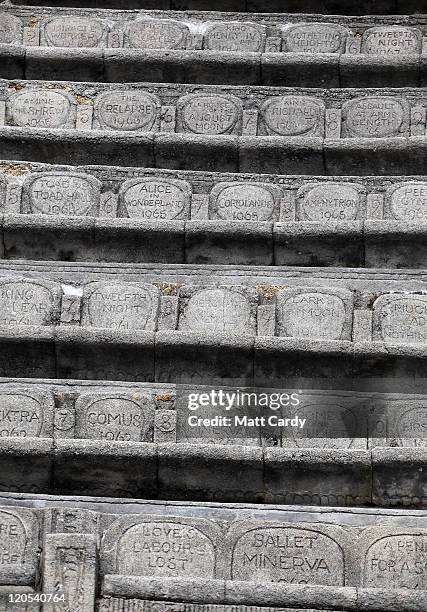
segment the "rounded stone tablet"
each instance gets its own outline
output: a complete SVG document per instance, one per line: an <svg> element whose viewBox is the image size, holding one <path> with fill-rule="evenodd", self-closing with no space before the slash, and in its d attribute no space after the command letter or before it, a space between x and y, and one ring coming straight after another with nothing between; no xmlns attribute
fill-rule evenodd
<svg viewBox="0 0 427 612"><path fill-rule="evenodd" d="M290 289L279 292L277 296L278 322L278 335L288 337L333 340L344 339L344 335L348 335L347 325L348 317L344 300L338 295L324 291L304 291Z"/></svg>
<svg viewBox="0 0 427 612"><path fill-rule="evenodd" d="M409 182L398 185L395 185L387 190L386 197L386 216L401 221L420 222L427 222L427 182Z"/></svg>
<svg viewBox="0 0 427 612"><path fill-rule="evenodd" d="M427 448L427 405L422 407L416 407L406 411L400 416L397 422L397 436L400 446L405 447L412 447L416 448L420 447Z"/></svg>
<svg viewBox="0 0 427 612"><path fill-rule="evenodd" d="M43 409L39 401L29 395L18 391L0 393L0 438L5 437L39 437L43 423Z"/></svg>
<svg viewBox="0 0 427 612"><path fill-rule="evenodd" d="M75 110L75 103L69 95L64 92L47 89L28 89L12 94L9 98L7 105L8 117L12 125L24 127L47 128L54 128L69 127L72 111Z"/></svg>
<svg viewBox="0 0 427 612"><path fill-rule="evenodd" d="M386 535L378 539L369 547L364 558L363 575L363 586L373 588L400 589L416 589L425 590L427 586L427 532L408 533L403 532L398 534Z"/></svg>
<svg viewBox="0 0 427 612"><path fill-rule="evenodd" d="M420 30L413 28L400 25L390 26L379 26L367 29L363 34L361 50L363 54L385 56L408 55L420 55L422 46L422 34Z"/></svg>
<svg viewBox="0 0 427 612"><path fill-rule="evenodd" d="M358 431L355 414L349 409L337 404L326 404L317 403L298 407L297 411L300 418L306 419L306 426L301 430L293 432L293 439L297 447L302 448L351 448L355 446L360 446L355 439L357 431ZM365 449L367 445L366 439L361 441Z"/></svg>
<svg viewBox="0 0 427 612"><path fill-rule="evenodd" d="M273 97L265 102L261 109L261 114L264 120L268 133L285 136L323 136L324 132L324 126L325 108L324 104L321 100L307 96L300 96L292 95L290 96L283 96Z"/></svg>
<svg viewBox="0 0 427 612"><path fill-rule="evenodd" d="M343 128L344 136L373 138L396 136L404 136L408 129L408 111L406 106L401 100L390 97L384 97L374 96L372 97L360 98L346 102L343 106L343 118L344 124Z"/></svg>
<svg viewBox="0 0 427 612"><path fill-rule="evenodd" d="M242 116L242 106L240 100L230 96L215 94L190 94L179 99L177 106L182 129L184 131L191 132L197 134L209 134L214 135L231 133Z"/></svg>
<svg viewBox="0 0 427 612"><path fill-rule="evenodd" d="M134 90L108 91L97 96L94 107L96 121L99 123L100 127L113 130L128 131L139 131L148 132L152 130L157 118L160 107L160 103L157 97L151 94L142 91Z"/></svg>
<svg viewBox="0 0 427 612"><path fill-rule="evenodd" d="M91 48L101 46L105 32L105 27L100 20L86 16L84 17L77 17L69 15L65 17L56 17L48 21L44 27L44 34L47 45L55 47L80 48Z"/></svg>
<svg viewBox="0 0 427 612"><path fill-rule="evenodd" d="M23 183L23 212L62 216L80 216L97 215L99 210L100 191L101 183L93 177L77 173L55 172L30 175Z"/></svg>
<svg viewBox="0 0 427 612"><path fill-rule="evenodd" d="M286 51L297 53L341 53L345 51L346 41L348 34L348 30L342 26L325 23L304 23L285 27L282 29L284 42Z"/></svg>
<svg viewBox="0 0 427 612"><path fill-rule="evenodd" d="M113 283L103 282L91 283L85 288L83 298L82 325L100 328L125 330L144 330L151 331L155 329L158 314L160 295L159 290L153 285L141 283L137 284L122 282Z"/></svg>
<svg viewBox="0 0 427 612"><path fill-rule="evenodd" d="M240 52L260 52L264 49L266 35L265 32L265 27L254 23L244 22L229 22L227 23L218 23L209 25L206 30L204 37L204 48L211 51Z"/></svg>
<svg viewBox="0 0 427 612"><path fill-rule="evenodd" d="M363 186L349 183L328 182L326 183L311 183L301 188L297 194L297 215L299 220L304 220L323 223L332 223L350 221L354 221L360 217L360 213L362 194L364 190Z"/></svg>
<svg viewBox="0 0 427 612"><path fill-rule="evenodd" d="M139 49L185 49L189 32L188 26L180 22L172 20L154 19L140 19L130 23L125 27L124 34L124 46Z"/></svg>
<svg viewBox="0 0 427 612"><path fill-rule="evenodd" d="M191 192L189 182L153 177L129 180L124 183L119 193L119 207L121 212L120 216L151 221L160 220L189 219Z"/></svg>
<svg viewBox="0 0 427 612"><path fill-rule="evenodd" d="M218 183L212 190L210 196L209 218L214 219L219 219L227 221L248 221L261 222L265 221L278 220L279 216L280 202L280 197L274 187L260 183L249 183L244 182L240 183L226 183Z"/></svg>
<svg viewBox="0 0 427 612"><path fill-rule="evenodd" d="M313 529L308 529L297 527L268 526L250 529L239 537L234 544L232 554L232 580L247 580L264 584L276 582L303 584L344 585L344 555L340 546L333 538Z"/></svg>
<svg viewBox="0 0 427 612"><path fill-rule="evenodd" d="M391 343L417 344L422 346L426 344L427 340L427 295L423 294L386 294L381 296L375 301L373 306L374 320L374 336L376 339Z"/></svg>
<svg viewBox="0 0 427 612"><path fill-rule="evenodd" d="M2 280L0 282L0 325L15 326L36 326L51 325L59 299L58 291L55 296L50 283L28 279L18 280Z"/></svg>
<svg viewBox="0 0 427 612"><path fill-rule="evenodd" d="M0 44L13 44L18 45L22 44L22 35L23 29L21 20L15 16L0 12Z"/></svg>

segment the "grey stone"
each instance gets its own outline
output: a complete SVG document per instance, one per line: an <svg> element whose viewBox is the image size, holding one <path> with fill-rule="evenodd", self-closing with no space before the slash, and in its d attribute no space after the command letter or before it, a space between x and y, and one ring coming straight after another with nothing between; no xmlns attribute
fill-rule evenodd
<svg viewBox="0 0 427 612"><path fill-rule="evenodd" d="M17 45L22 43L23 28L21 20L13 15L7 13L1 12L0 15L0 44L11 44Z"/></svg>
<svg viewBox="0 0 427 612"><path fill-rule="evenodd" d="M364 33L362 39L362 53L382 56L411 55L418 55L421 53L422 37L420 31L414 28L395 25L396 26L379 26L367 29Z"/></svg>
<svg viewBox="0 0 427 612"><path fill-rule="evenodd" d="M59 317L59 312L61 295L59 286L54 282L29 279L8 279L2 278L0 281L0 307L1 313L0 324L3 326L29 326L52 325L56 322Z"/></svg>
<svg viewBox="0 0 427 612"><path fill-rule="evenodd" d="M324 289L314 288L293 288L280 291L277 296L277 336L332 340L350 340L352 323L353 307L353 299L351 293L341 289L339 290L331 288Z"/></svg>
<svg viewBox="0 0 427 612"><path fill-rule="evenodd" d="M349 33L344 27L326 23L303 23L295 25L284 26L282 30L284 49L282 50L297 53L343 53L346 46L346 40Z"/></svg>
<svg viewBox="0 0 427 612"><path fill-rule="evenodd" d="M151 331L155 329L158 315L160 294L158 289L152 285L119 283L111 284L101 282L87 285L84 289L83 300L82 325L98 328L126 330L144 330Z"/></svg>
<svg viewBox="0 0 427 612"><path fill-rule="evenodd" d="M261 85L282 86L285 82L288 86L297 87L340 87L340 56L335 53L327 53L317 54L308 52L292 53L265 53L261 55L261 64L262 68L261 77Z"/></svg>
<svg viewBox="0 0 427 612"><path fill-rule="evenodd" d="M404 101L390 97L381 97L368 97L354 100L347 102L343 105L343 136L348 137L375 138L394 136L408 136L409 119L408 108Z"/></svg>
<svg viewBox="0 0 427 612"><path fill-rule="evenodd" d="M403 343L424 346L427 336L427 320L426 316L427 308L427 295L423 294L391 294L379 296L373 305L373 314L374 318L373 327L373 338L376 340L381 340L387 344L399 344Z"/></svg>
<svg viewBox="0 0 427 612"><path fill-rule="evenodd" d="M31 391L24 387L18 387L5 390L0 390L0 437L47 438L53 436L53 428L54 404L52 395L48 392L39 390Z"/></svg>
<svg viewBox="0 0 427 612"><path fill-rule="evenodd" d="M124 46L137 49L185 49L187 45L187 40L189 36L189 30L187 26L179 21L168 19L154 19L137 19L127 23L124 29Z"/></svg>
<svg viewBox="0 0 427 612"><path fill-rule="evenodd" d="M204 49L212 51L222 51L263 52L266 38L266 27L250 22L236 22L230 21L226 23L209 24L204 34Z"/></svg>
<svg viewBox="0 0 427 612"><path fill-rule="evenodd" d="M103 23L99 20L95 18L90 18L88 15L80 17L67 15L66 17L59 16L47 21L42 29L42 43L55 47L100 47L105 46L106 40L106 29Z"/></svg>
<svg viewBox="0 0 427 612"><path fill-rule="evenodd" d="M83 173L50 172L41 174L30 175L24 180L21 204L21 212L47 215L64 216L99 216L101 182L91 176Z"/></svg>
<svg viewBox="0 0 427 612"><path fill-rule="evenodd" d="M365 218L366 200L366 193L363 185L355 183L344 182L340 183L335 181L327 183L308 183L298 190L296 197L297 209L296 207L297 220L303 220L324 223L335 223L347 221L352 221Z"/></svg>
<svg viewBox="0 0 427 612"><path fill-rule="evenodd" d="M260 111L264 133L268 135L318 137L324 137L324 121L325 109L322 101L308 96L284 96L268 100L262 107Z"/></svg>
<svg viewBox="0 0 427 612"><path fill-rule="evenodd" d="M422 448L409 449L401 448L373 448L372 455L373 480L372 485L372 499L374 504L381 507L393 505L398 501L398 505L403 508L424 508L426 504L426 482L425 471L426 449ZM420 550L425 554L425 547Z"/></svg>
<svg viewBox="0 0 427 612"><path fill-rule="evenodd" d="M242 104L236 97L216 94L202 95L204 94L189 94L179 99L177 103L178 124L177 131L189 132L196 134L206 134L217 135L239 133L241 129L242 117Z"/></svg>
<svg viewBox="0 0 427 612"><path fill-rule="evenodd" d="M399 221L421 223L427 221L427 183L414 181L394 185L388 188L385 195L385 201L384 218L395 219Z"/></svg>
<svg viewBox="0 0 427 612"><path fill-rule="evenodd" d="M137 391L132 394L118 393L113 391L107 394L95 393L81 394L77 400L75 408L76 414L76 422L75 437L89 439L142 442L153 440L154 413L154 399L147 395L142 397Z"/></svg>
<svg viewBox="0 0 427 612"><path fill-rule="evenodd" d="M0 568L0 579L2 582L10 576L15 584L27 580L34 582L37 564L37 553L40 527L38 515L32 510L21 508L14 508L2 507L0 510L0 525L2 546L2 550Z"/></svg>
<svg viewBox="0 0 427 612"><path fill-rule="evenodd" d="M273 185L258 183L247 183L225 182L216 184L210 193L209 200L209 218L227 221L251 221L255 222L276 221L279 219L280 206L280 192L278 188Z"/></svg>
<svg viewBox="0 0 427 612"><path fill-rule="evenodd" d="M102 129L139 131L146 132L156 131L156 126L158 126L158 116L160 108L160 102L158 98L148 93L135 90L119 90L106 92L101 94L96 98L94 106L95 115L94 120L94 126Z"/></svg>
<svg viewBox="0 0 427 612"><path fill-rule="evenodd" d="M152 221L183 219L188 219L190 215L190 207L191 187L189 183L181 180L147 177L124 182L119 193L119 205L118 216L124 216L134 219L140 219Z"/></svg>
<svg viewBox="0 0 427 612"><path fill-rule="evenodd" d="M11 124L22 127L43 128L61 128L74 127L75 121L76 103L70 95L64 91L55 91L47 89L29 89L25 91L18 91L10 96L7 103L7 113Z"/></svg>

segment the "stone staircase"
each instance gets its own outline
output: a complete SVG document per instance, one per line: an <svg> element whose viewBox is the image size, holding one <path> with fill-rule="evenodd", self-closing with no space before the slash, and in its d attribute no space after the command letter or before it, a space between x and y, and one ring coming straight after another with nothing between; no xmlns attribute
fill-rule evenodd
<svg viewBox="0 0 427 612"><path fill-rule="evenodd" d="M427 4L419 0L79 0L0 3L0 555L0 612L330 612L427 612L427 246ZM298 397L298 405L281 406L273 417L307 421L306 432L257 423L227 430L214 424L207 434L189 424L189 394L208 395L216 388L235 394L246 389ZM214 421L219 411L212 400L192 416Z"/></svg>

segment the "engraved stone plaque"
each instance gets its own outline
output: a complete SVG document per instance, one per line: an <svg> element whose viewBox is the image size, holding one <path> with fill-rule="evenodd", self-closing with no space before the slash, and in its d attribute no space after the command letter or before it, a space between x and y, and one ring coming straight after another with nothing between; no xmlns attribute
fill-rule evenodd
<svg viewBox="0 0 427 612"><path fill-rule="evenodd" d="M280 291L277 296L277 319L278 327L277 336L332 340L351 340L352 294L345 290L316 288L309 289L293 288Z"/></svg>
<svg viewBox="0 0 427 612"><path fill-rule="evenodd" d="M280 210L280 191L273 186L261 183L254 183L244 182L240 183L232 182L224 182L216 185L211 191L209 203L209 219L219 219L227 221L252 221L256 222L269 221L278 221Z"/></svg>
<svg viewBox="0 0 427 612"><path fill-rule="evenodd" d="M185 49L187 44L187 39L189 34L189 30L187 26L180 22L172 20L154 19L143 19L133 21L126 26L124 32L124 46L139 49Z"/></svg>
<svg viewBox="0 0 427 612"><path fill-rule="evenodd" d="M324 223L335 223L353 221L364 217L365 190L363 186L351 183L327 182L323 183L309 183L298 190L297 197L297 219L303 221L308 221Z"/></svg>
<svg viewBox="0 0 427 612"><path fill-rule="evenodd" d="M401 221L418 222L427 222L427 182L408 182L402 184L394 185L387 190L385 202L385 217Z"/></svg>
<svg viewBox="0 0 427 612"><path fill-rule="evenodd" d="M317 136L322 137L324 134L325 112L325 108L324 104L321 100L307 96L302 96L292 95L290 96L284 96L272 97L264 103L261 109L261 113L265 126L267 134L273 135L294 136Z"/></svg>
<svg viewBox="0 0 427 612"><path fill-rule="evenodd" d="M256 308L255 299L250 297L243 288L232 287L228 288L223 287L198 289L194 288L180 288L180 313L178 329L182 331L197 332L211 332L241 334L255 334L255 312Z"/></svg>
<svg viewBox="0 0 427 612"><path fill-rule="evenodd" d="M154 331L158 315L160 292L154 285L146 284L96 282L85 286L83 297L82 325L100 328L127 330L141 330Z"/></svg>
<svg viewBox="0 0 427 612"><path fill-rule="evenodd" d="M180 131L191 132L197 134L210 134L215 135L232 133L241 126L242 118L242 105L239 99L230 96L215 94L190 94L180 98L177 103L179 127Z"/></svg>
<svg viewBox="0 0 427 612"><path fill-rule="evenodd" d="M53 406L53 400L46 395L37 395L39 394L18 390L0 392L0 438L9 437L46 437L51 434L52 430Z"/></svg>
<svg viewBox="0 0 427 612"><path fill-rule="evenodd" d="M403 136L407 134L409 122L409 110L407 104L402 100L390 97L386 97L372 96L373 97L359 98L346 102L343 106L343 136L348 137L365 137L369 138L376 137Z"/></svg>
<svg viewBox="0 0 427 612"><path fill-rule="evenodd" d="M204 48L211 51L261 52L264 48L266 36L265 27L254 23L244 22L230 22L226 23L218 23L209 25L204 36Z"/></svg>
<svg viewBox="0 0 427 612"><path fill-rule="evenodd" d="M15 16L0 12L0 44L13 44L18 45L22 44L22 32L23 34L22 24L21 20Z"/></svg>
<svg viewBox="0 0 427 612"><path fill-rule="evenodd" d="M7 112L8 122L13 125L24 127L45 128L60 128L73 127L75 123L76 103L67 92L45 89L27 89L10 95L7 105Z"/></svg>
<svg viewBox="0 0 427 612"><path fill-rule="evenodd" d="M159 114L160 106L160 102L157 97L151 94L142 91L136 90L111 91L103 93L97 96L94 107L95 115L95 125L105 129L129 131L137 131L148 132L153 130Z"/></svg>
<svg viewBox="0 0 427 612"><path fill-rule="evenodd" d="M216 543L219 537L219 532L214 525L202 520L172 517L147 517L143 519L139 517L130 517L123 521L117 521L106 534L103 541L104 564L113 566L105 568L109 573L113 572L121 575L154 576L174 577L179 576L187 578L196 577L210 579L215 578L216 562Z"/></svg>
<svg viewBox="0 0 427 612"><path fill-rule="evenodd" d="M396 25L394 26L380 26L367 29L363 34L361 50L363 54L385 56L408 55L417 55L421 53L422 41L422 35L420 30L402 25Z"/></svg>
<svg viewBox="0 0 427 612"><path fill-rule="evenodd" d="M58 216L97 216L99 212L100 195L101 183L93 177L80 173L57 172L52 172L31 175L24 181L23 188L22 206L21 211L25 213L44 214Z"/></svg>
<svg viewBox="0 0 427 612"><path fill-rule="evenodd" d="M48 21L44 27L44 37L47 45L55 47L72 47L76 48L101 47L105 34L105 27L100 20L88 16L82 17L77 17L68 15L63 17L56 17Z"/></svg>
<svg viewBox="0 0 427 612"><path fill-rule="evenodd" d="M145 442L152 441L153 437L154 409L154 399L147 395L143 396L139 393L84 393L79 396L76 402L76 429L75 437L80 438L115 441L124 441Z"/></svg>
<svg viewBox="0 0 427 612"><path fill-rule="evenodd" d="M398 418L396 424L395 439L397 439L399 446L414 448L427 448L427 405L414 407L406 410L401 409L401 413Z"/></svg>
<svg viewBox="0 0 427 612"><path fill-rule="evenodd" d="M398 534L384 535L372 543L365 554L363 572L363 586L375 588L399 589L427 589L427 532L414 533L409 530Z"/></svg>
<svg viewBox="0 0 427 612"><path fill-rule="evenodd" d="M297 53L343 53L345 50L346 42L348 34L348 30L338 25L323 23L303 23L282 28L285 51Z"/></svg>
<svg viewBox="0 0 427 612"><path fill-rule="evenodd" d="M191 188L188 182L184 181L151 177L129 180L123 184L119 193L119 216L150 221L188 219L190 215Z"/></svg>
<svg viewBox="0 0 427 612"><path fill-rule="evenodd" d="M401 294L386 294L381 296L374 302L373 309L374 316L373 327L374 339L392 343L418 344L424 346L427 340L427 294Z"/></svg>
<svg viewBox="0 0 427 612"><path fill-rule="evenodd" d="M291 526L271 525L251 528L234 540L232 551L232 565L231 576L233 580L247 580L260 583L280 582L284 583L301 584L344 585L344 554L340 545L331 537L318 530L313 526L305 528Z"/></svg>
<svg viewBox="0 0 427 612"><path fill-rule="evenodd" d="M29 279L15 280L0 279L0 325L6 326L51 325L53 324L58 315L60 296L58 287L53 283Z"/></svg>
<svg viewBox="0 0 427 612"><path fill-rule="evenodd" d="M0 573L4 571L10 573L14 570L19 571L25 565L32 565L35 567L37 557L38 529L37 520L35 515L32 511L24 509L15 509L2 507L0 510L0 526L1 542L0 565Z"/></svg>

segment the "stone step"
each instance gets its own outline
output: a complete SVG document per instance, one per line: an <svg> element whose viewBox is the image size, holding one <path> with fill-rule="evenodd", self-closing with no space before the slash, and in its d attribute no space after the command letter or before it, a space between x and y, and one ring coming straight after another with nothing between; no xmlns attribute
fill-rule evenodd
<svg viewBox="0 0 427 612"><path fill-rule="evenodd" d="M248 504L216 504L163 502L90 498L82 499L10 494L0 508L5 545L0 576L3 585L29 585L42 582L45 594L51 592L46 587L73 562L72 566L82 577L77 601L86 599L87 605L83 610L93 610L94 599L101 598L99 610L151 610L147 602L162 610L176 602L182 609L186 603L199 612L237 609L270 612L275 609L305 609L377 612L423 612L427 599L424 578L420 571L425 562L426 512L377 510L375 515L383 521L382 527L373 524L373 511L350 508L355 520L348 523L349 510L341 508L327 509L279 508L275 506L255 507ZM64 592L72 605L76 591L71 580L62 583L54 592ZM136 599L136 607L113 607L122 600ZM5 589L0 590L0 602Z"/></svg>
<svg viewBox="0 0 427 612"><path fill-rule="evenodd" d="M85 495L89 492L95 496L190 501L301 504L320 506L376 506L386 508L414 508L425 509L427 505L425 472L427 463L427 448L375 448L371 450L343 449L298 449L202 444L92 441L67 439L13 438L0 439L0 465L2 473L2 489L12 491L60 495Z"/></svg>
<svg viewBox="0 0 427 612"><path fill-rule="evenodd" d="M193 445L208 444L233 446L278 447L293 449L330 449L335 448L365 450L382 447L415 448L425 446L427 414L425 406L426 395L414 394L342 391L279 389L258 388L241 391L234 387L223 388L223 393L229 394L223 404L219 405L220 390L209 386L189 385L178 385L171 383L132 383L108 381L1 378L0 383L0 438L43 438L52 442L60 439L77 440L90 445L92 441L171 443ZM230 408L228 401L243 393L254 393L270 402L259 409L253 406L243 413L250 418L242 424L239 408ZM278 419L296 419L294 423L282 424ZM232 424L227 426L223 418L231 418ZM198 419L208 419L210 423L200 423ZM211 403L206 407L206 398L211 398Z"/></svg>
<svg viewBox="0 0 427 612"><path fill-rule="evenodd" d="M241 284L226 284L212 278L201 283L163 283L160 276L153 282L126 283L122 276L91 283L88 276L82 283L77 276L71 277L67 286L46 278L14 275L4 275L0 282L1 294L0 342L6 359L0 366L1 375L6 376L157 381L187 384L216 384L282 387L284 379L289 387L390 391L426 392L426 290L411 291L411 283L404 283L400 290L391 280L381 292L365 284L362 290L353 285L351 290L325 282L320 285L286 282L282 285L249 287Z"/></svg>
<svg viewBox="0 0 427 612"><path fill-rule="evenodd" d="M141 85L116 85L4 80L0 82L1 104L6 125L0 128L1 155L7 159L28 159L48 163L110 163L179 169L306 174L427 174L426 137L425 89L377 89L373 90L341 89L250 88L206 86L145 84Z"/></svg>
<svg viewBox="0 0 427 612"><path fill-rule="evenodd" d="M79 167L5 161L0 163L0 203L3 213L0 223L0 258L62 260L65 253L68 261L109 261L214 264L374 267L427 267L427 254L424 248L427 229L427 182L421 177L308 177L243 174L225 174L95 166Z"/></svg>
<svg viewBox="0 0 427 612"><path fill-rule="evenodd" d="M427 17L345 17L314 15L249 15L238 13L188 13L155 11L141 12L106 11L4 7L0 17L6 23L0 35L3 46L0 52L6 60L2 64L0 75L7 78L57 78L75 80L122 81L125 73L127 80L148 81L267 85L342 87L356 85L369 87L425 85L427 81L426 63Z"/></svg>
<svg viewBox="0 0 427 612"><path fill-rule="evenodd" d="M300 0L79 0L76 4L76 0L15 0L14 4L27 6L32 5L54 7L70 7L75 8L77 4L81 7L124 9L145 9L189 11L232 11L261 12L323 13L327 14L368 15L378 14L383 15L422 13L423 6L420 0Z"/></svg>

